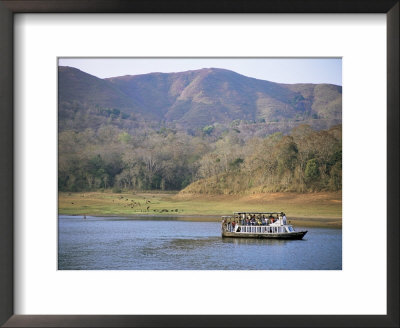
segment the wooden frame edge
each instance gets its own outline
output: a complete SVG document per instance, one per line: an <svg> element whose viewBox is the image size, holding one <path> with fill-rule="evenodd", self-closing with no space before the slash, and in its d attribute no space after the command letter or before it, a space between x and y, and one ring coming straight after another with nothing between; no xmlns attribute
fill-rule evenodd
<svg viewBox="0 0 400 328"><path fill-rule="evenodd" d="M0 156L0 207L1 211L0 220L0 325L9 317L13 314L14 310L13 286L14 282L13 273L13 214L13 139L13 38L13 14L0 2L0 107L1 111L0 128L0 148L3 152Z"/></svg>

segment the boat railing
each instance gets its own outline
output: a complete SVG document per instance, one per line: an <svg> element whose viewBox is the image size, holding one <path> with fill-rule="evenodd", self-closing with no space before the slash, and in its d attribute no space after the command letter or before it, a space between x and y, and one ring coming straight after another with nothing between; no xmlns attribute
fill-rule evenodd
<svg viewBox="0 0 400 328"><path fill-rule="evenodd" d="M226 226L226 231L230 232L247 233L283 233L287 232L285 226L261 226L241 225L233 227L232 225L228 224L227 228Z"/></svg>

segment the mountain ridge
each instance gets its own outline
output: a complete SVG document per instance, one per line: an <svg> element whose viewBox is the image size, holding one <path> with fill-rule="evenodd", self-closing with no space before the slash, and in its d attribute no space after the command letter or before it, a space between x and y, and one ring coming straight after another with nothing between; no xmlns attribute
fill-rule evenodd
<svg viewBox="0 0 400 328"><path fill-rule="evenodd" d="M332 124L327 123L329 127L341 121L342 93L342 87L331 84L309 84L305 83L291 84L277 83L245 76L230 70L218 68L206 68L181 72L167 73L156 72L152 73L135 75L127 75L101 79L75 68L64 66L59 66L59 110L63 111L63 103L67 108L70 103L76 103L78 107L95 107L101 109L113 108L141 119L157 122L165 122L178 125L184 129L194 129L218 123L227 124L236 120L272 123L273 122L291 122L309 120L332 120Z"/></svg>

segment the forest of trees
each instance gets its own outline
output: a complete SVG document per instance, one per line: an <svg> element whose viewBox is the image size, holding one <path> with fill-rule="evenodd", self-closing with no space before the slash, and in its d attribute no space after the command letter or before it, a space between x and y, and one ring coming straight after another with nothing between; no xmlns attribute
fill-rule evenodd
<svg viewBox="0 0 400 328"><path fill-rule="evenodd" d="M102 124L98 129L71 130L66 126L59 133L59 170L58 185L60 191L83 191L111 189L115 192L127 190L181 190L188 193L227 194L278 191L296 191L300 192L328 190L333 191L341 190L342 165L341 124L326 130L315 131L306 125L297 126L288 134L277 133L262 136L248 132L252 129L245 128L250 123L235 121L228 126L207 126L194 133L190 133L169 127L129 130L111 124Z"/></svg>

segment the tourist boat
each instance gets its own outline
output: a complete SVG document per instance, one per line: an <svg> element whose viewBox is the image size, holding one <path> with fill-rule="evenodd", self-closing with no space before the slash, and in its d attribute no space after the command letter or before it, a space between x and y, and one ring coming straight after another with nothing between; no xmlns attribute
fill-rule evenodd
<svg viewBox="0 0 400 328"><path fill-rule="evenodd" d="M247 238L287 239L302 239L307 232L306 230L302 231L296 231L291 224L287 224L287 219L285 213L281 212L236 212L231 216L222 216L222 237Z"/></svg>

